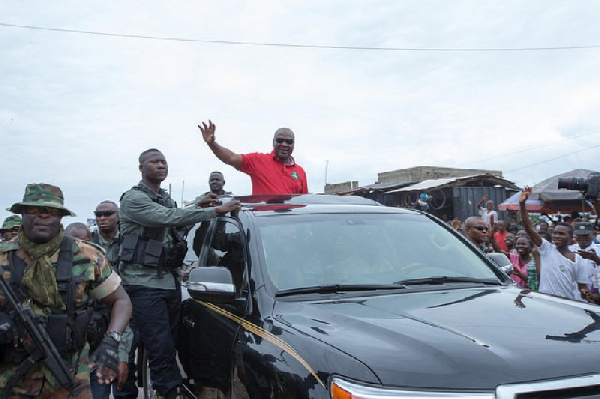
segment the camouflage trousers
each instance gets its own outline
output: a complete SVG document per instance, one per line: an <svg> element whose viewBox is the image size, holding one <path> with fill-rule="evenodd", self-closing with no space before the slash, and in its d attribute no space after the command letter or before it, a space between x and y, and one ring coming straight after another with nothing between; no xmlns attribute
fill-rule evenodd
<svg viewBox="0 0 600 399"><path fill-rule="evenodd" d="M55 399L91 399L92 397L90 386L90 368L88 365L88 345L79 353L74 354L72 363L77 369L74 379L77 383L72 395L65 387L59 387L54 376L42 363L36 364L12 390L12 394L7 398L12 399L30 399L34 398ZM0 363L0 391L2 390L17 366Z"/></svg>
<svg viewBox="0 0 600 399"><path fill-rule="evenodd" d="M79 383L73 391L72 396L67 389L62 387L55 389L45 380L37 381L28 388L32 389L24 389L22 393L9 396L9 399L33 399L31 398L42 399L92 399L92 394L90 389L89 378L87 382L76 380ZM17 392L17 387L12 390ZM24 386L23 383L20 388Z"/></svg>

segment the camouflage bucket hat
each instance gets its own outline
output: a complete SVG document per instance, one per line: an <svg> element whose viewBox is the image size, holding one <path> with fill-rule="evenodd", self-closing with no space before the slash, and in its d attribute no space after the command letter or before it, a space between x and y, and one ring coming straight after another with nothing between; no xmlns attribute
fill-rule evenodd
<svg viewBox="0 0 600 399"><path fill-rule="evenodd" d="M22 220L20 216L18 215L11 215L5 219L3 223L2 228L0 228L0 232L2 232L10 230L16 227L20 227Z"/></svg>
<svg viewBox="0 0 600 399"><path fill-rule="evenodd" d="M23 208L29 206L46 207L58 209L61 211L62 216L76 216L75 214L63 206L64 199L62 191L57 187L53 185L42 183L35 184L28 184L26 187L23 201L13 204L8 210L14 213L23 213Z"/></svg>

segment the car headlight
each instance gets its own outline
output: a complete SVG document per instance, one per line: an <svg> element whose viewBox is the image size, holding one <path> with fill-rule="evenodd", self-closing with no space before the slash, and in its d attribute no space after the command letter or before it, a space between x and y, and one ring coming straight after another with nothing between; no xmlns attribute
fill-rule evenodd
<svg viewBox="0 0 600 399"><path fill-rule="evenodd" d="M363 385L345 380L338 377L333 377L331 384L331 393L332 399L389 399L393 398L406 399L430 399L451 398L474 399L494 399L494 393L478 392L463 392L415 390L389 389Z"/></svg>

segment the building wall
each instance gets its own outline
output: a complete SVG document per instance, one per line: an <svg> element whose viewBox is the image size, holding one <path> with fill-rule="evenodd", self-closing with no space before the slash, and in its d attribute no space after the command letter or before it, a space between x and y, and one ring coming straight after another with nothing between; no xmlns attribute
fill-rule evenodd
<svg viewBox="0 0 600 399"><path fill-rule="evenodd" d="M326 184L324 189L324 193L327 194L335 194L341 192L345 192L358 188L358 181L346 181L348 182L330 184Z"/></svg>
<svg viewBox="0 0 600 399"><path fill-rule="evenodd" d="M453 212L453 216L459 218L464 222L467 217L474 216L479 216L479 212L477 205L484 195L488 196L494 201L494 205L493 209L497 211L500 220L507 220L507 213L497 209L497 206L505 200L510 194L504 187L452 187Z"/></svg>
<svg viewBox="0 0 600 399"><path fill-rule="evenodd" d="M462 169L431 166L419 166L410 168L394 170L396 171L382 172L378 173L378 183L388 183L400 181L418 181L418 182L431 179L436 179L454 177L463 177L473 175L479 175L488 173L501 178L503 177L501 171L480 169Z"/></svg>

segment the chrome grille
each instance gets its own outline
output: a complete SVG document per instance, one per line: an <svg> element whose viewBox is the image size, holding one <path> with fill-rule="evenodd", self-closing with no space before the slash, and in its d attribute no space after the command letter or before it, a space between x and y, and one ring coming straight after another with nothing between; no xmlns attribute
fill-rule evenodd
<svg viewBox="0 0 600 399"><path fill-rule="evenodd" d="M557 380L552 380L542 381L520 384L514 384L499 386L496 390L496 399L600 399L600 374L594 374Z"/></svg>

